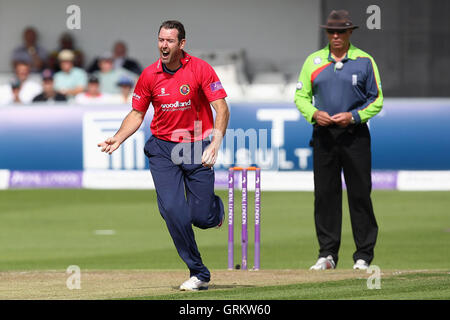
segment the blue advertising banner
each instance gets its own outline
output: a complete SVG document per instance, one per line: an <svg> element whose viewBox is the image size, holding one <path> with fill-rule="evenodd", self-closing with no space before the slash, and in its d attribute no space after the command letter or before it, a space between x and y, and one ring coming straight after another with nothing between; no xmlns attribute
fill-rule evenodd
<svg viewBox="0 0 450 320"><path fill-rule="evenodd" d="M383 110L370 121L372 140L373 169L430 170L450 170L450 99L423 99L386 99Z"/></svg>
<svg viewBox="0 0 450 320"><path fill-rule="evenodd" d="M135 135L126 141L117 153L109 156L100 152L96 144L115 134L123 119L130 110L130 106L88 106L53 105L51 106L33 106L0 108L0 168L14 170L54 170L113 169L138 169L149 168L142 150L146 140L150 135L149 127L152 116L150 109L142 126Z"/></svg>
<svg viewBox="0 0 450 320"><path fill-rule="evenodd" d="M0 168L20 170L82 170L82 126L81 117L84 109L63 106L58 107L16 107L0 108Z"/></svg>
<svg viewBox="0 0 450 320"><path fill-rule="evenodd" d="M386 99L382 111L369 122L372 141L372 167L376 170L450 170L450 99ZM234 159L238 164L256 164L264 169L279 170L312 170L312 154L309 144L312 133L312 126L300 115L294 104L247 104L233 104L231 116L230 130L242 130L234 133L238 141L244 135L246 139L245 149L236 146L236 140L231 149L235 148ZM249 150L255 149L248 140L253 135L258 135L258 141L262 146L263 152L256 151L256 155L249 161ZM226 138L224 144L226 149L230 140ZM260 138L265 136L266 131L267 142ZM262 149L260 144L256 149Z"/></svg>
<svg viewBox="0 0 450 320"><path fill-rule="evenodd" d="M73 170L78 171L95 169L136 170L148 169L148 163L143 151L146 140L150 137L149 125L153 115L150 109L141 128L124 143L122 147L110 156L100 152L97 143L114 134L119 127L123 119L130 110L130 106L84 106L60 105L48 106L0 107L0 169L39 171L64 171ZM216 169L225 169L233 165L246 165L255 164L266 170L295 171L312 171L312 152L309 146L312 131L312 127L301 115L293 103L272 103L268 104L238 103L230 105L231 118ZM384 109L369 124L372 137L373 170L450 170L450 99L385 99Z"/></svg>

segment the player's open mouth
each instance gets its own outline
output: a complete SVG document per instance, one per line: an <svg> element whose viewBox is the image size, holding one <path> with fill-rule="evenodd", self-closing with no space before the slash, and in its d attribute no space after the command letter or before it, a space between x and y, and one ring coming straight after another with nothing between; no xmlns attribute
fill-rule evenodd
<svg viewBox="0 0 450 320"><path fill-rule="evenodd" d="M162 52L162 54L163 58L167 58L169 56L169 52Z"/></svg>

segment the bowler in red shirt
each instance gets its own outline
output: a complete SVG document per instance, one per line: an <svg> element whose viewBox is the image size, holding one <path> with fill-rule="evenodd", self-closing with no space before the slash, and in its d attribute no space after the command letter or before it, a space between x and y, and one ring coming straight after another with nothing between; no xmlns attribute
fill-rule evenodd
<svg viewBox="0 0 450 320"><path fill-rule="evenodd" d="M225 100L226 92L212 67L203 60L189 55L184 49L186 40L184 26L178 21L164 21L160 27L158 37L158 46L160 58L142 72L134 90L132 102L132 110L123 121L121 127L115 135L98 144L102 151L111 154L130 136L141 126L150 103L154 106L154 114L151 124L152 135L146 143L144 151L149 160L150 168L157 194L159 210L165 221L178 253L189 269L191 278L181 284L180 289L193 291L207 289L210 281L210 272L203 263L196 243L192 225L204 229L221 226L224 218L224 207L221 199L214 194L214 172L213 167L216 161L219 149L229 121L229 110ZM216 117L214 121L211 106L216 110Z"/></svg>

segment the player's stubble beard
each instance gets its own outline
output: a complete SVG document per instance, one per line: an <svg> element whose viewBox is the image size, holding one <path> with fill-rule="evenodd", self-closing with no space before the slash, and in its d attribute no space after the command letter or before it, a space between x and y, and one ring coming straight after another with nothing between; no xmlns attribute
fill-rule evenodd
<svg viewBox="0 0 450 320"><path fill-rule="evenodd" d="M172 49L162 48L160 51L160 58L167 68L172 70L176 69L179 65L182 57L182 51L180 47L177 47ZM168 56L164 56L163 52L168 52Z"/></svg>

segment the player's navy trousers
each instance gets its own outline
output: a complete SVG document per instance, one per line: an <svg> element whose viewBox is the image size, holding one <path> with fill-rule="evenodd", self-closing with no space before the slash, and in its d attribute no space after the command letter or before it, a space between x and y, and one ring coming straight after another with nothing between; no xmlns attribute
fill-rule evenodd
<svg viewBox="0 0 450 320"><path fill-rule="evenodd" d="M219 224L224 213L224 208L221 199L214 194L214 169L203 167L201 163L201 154L210 142L205 140L193 143L182 143L177 147L178 143L162 140L152 136L146 143L144 150L146 155L149 159L150 168L157 194L158 205L160 213L165 221L179 255L189 268L191 276L195 276L203 281L210 281L210 272L203 263L196 243L192 225L202 229L212 228ZM176 146L174 157L172 157L172 151ZM186 154L186 150L190 150L190 155Z"/></svg>
<svg viewBox="0 0 450 320"><path fill-rule="evenodd" d="M312 142L313 153L315 196L315 219L316 231L320 246L319 257L326 257L331 254L335 262L337 263L341 237L342 215L342 190L341 171L343 173L346 183L351 223L356 249L353 256L354 261L362 259L369 263L373 260L375 243L377 238L378 228L374 214L370 195L372 186L371 177L371 141L369 129L365 123L358 125L352 125L347 128L314 126Z"/></svg>

